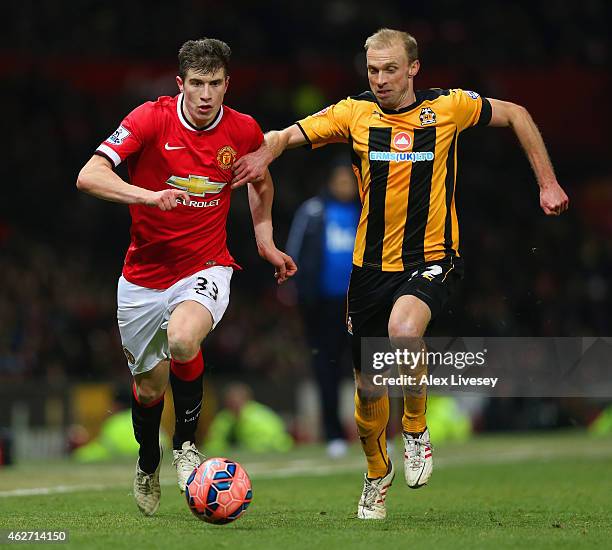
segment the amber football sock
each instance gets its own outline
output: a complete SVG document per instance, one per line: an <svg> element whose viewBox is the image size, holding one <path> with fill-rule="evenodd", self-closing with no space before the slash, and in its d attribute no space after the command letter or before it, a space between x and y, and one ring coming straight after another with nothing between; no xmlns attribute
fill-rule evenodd
<svg viewBox="0 0 612 550"><path fill-rule="evenodd" d="M409 433L420 433L424 431L426 426L427 384L420 385L407 385L402 387L404 396L404 410L402 420L403 431ZM415 377L416 381L420 381L422 376L427 375L427 366L423 364L412 370L406 370L405 372L410 375ZM404 372L403 368L400 372Z"/></svg>
<svg viewBox="0 0 612 550"><path fill-rule="evenodd" d="M388 473L389 461L386 445L386 430L389 419L389 399L386 394L375 400L362 400L355 391L355 418L362 447L367 459L368 469L367 477L372 478L384 477Z"/></svg>

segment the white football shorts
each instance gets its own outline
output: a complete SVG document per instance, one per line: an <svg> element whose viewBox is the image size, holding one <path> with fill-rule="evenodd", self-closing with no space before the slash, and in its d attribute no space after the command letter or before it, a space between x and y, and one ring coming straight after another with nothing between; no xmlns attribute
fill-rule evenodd
<svg viewBox="0 0 612 550"><path fill-rule="evenodd" d="M223 316L229 303L230 285L233 269L225 266L215 266L198 272L179 281L167 289L158 290L142 287L129 282L123 276L119 278L117 294L118 309L117 314L118 323L123 349L133 376L152 370L160 361L170 358L167 335L166 331L171 314L180 303L191 300L202 304L212 315L214 329Z"/></svg>

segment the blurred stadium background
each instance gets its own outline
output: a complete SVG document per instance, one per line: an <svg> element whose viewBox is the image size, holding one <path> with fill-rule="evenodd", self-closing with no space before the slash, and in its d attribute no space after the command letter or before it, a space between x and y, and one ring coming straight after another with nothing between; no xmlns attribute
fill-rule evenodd
<svg viewBox="0 0 612 550"><path fill-rule="evenodd" d="M176 53L184 40L206 36L224 39L234 50L227 104L254 116L265 130L283 128L298 118L367 87L362 44L370 33L383 25L408 30L419 40L422 67L416 87L462 87L527 106L545 136L559 180L572 200L569 212L558 219L545 217L539 208L537 188L527 161L510 131L478 129L465 133L460 150L458 197L466 281L431 333L470 336L581 336L610 334L612 310L612 175L610 167L610 4L602 0L569 1L461 2L308 2L223 3L206 1L125 2L25 0L5 5L0 70L5 135L3 160L5 180L0 209L0 421L5 439L12 437L13 460L64 456L79 437L94 437L121 389L130 387L115 321L115 291L129 237L128 208L99 201L76 191L75 178L81 166L134 106L160 95L175 95ZM230 381L243 380L253 387L256 399L279 411L297 442L317 441L317 406L308 366L309 355L291 287L276 288L270 267L257 257L245 192L235 192L229 223L229 248L245 269L232 281L232 301L225 319L205 344L207 413L202 420L203 428L219 403L220 390ZM514 399L481 405L472 418L478 430L519 430L588 425L607 404L603 401ZM347 150L335 145L316 152L290 151L271 166L277 189L274 209L277 244L284 245L295 208L324 184L330 161ZM350 369L347 365L343 413L348 435L353 433ZM86 429L75 436L74 424Z"/></svg>

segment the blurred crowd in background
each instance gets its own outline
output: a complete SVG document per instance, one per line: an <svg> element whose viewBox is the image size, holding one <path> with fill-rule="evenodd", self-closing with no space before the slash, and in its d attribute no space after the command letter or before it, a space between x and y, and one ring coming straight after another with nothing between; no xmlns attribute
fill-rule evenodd
<svg viewBox="0 0 612 550"><path fill-rule="evenodd" d="M254 116L265 130L280 128L337 100L367 89L362 42L381 25L408 30L419 40L422 68L415 87L461 87L524 104L540 125L558 175L571 200L570 210L560 218L548 218L540 211L537 188L528 163L509 130L484 128L467 131L459 145L458 199L462 252L466 260L466 279L445 313L432 327L432 334L539 336L607 335L611 333L612 289L612 205L609 126L610 4L602 0L507 2L383 2L374 4L342 0L320 3L267 2L255 4L181 0L173 3L127 2L121 6L92 0L77 2L73 11L62 2L26 0L7 6L0 58L5 125L3 198L0 202L0 380L51 379L104 380L128 375L116 327L116 284L129 238L128 208L103 202L76 192L75 183L78 170L131 109L146 100L175 93L176 53L184 40L206 36L224 39L234 49L227 104ZM271 268L257 257L244 189L235 192L228 229L230 250L244 269L232 280L232 300L224 320L205 345L206 364L224 374L250 373L275 378L307 372L309 355L297 309L295 288L276 286ZM350 153L340 144L314 152L290 151L271 166L276 185L274 213L276 243L283 248L295 208L325 185L333 158Z"/></svg>
<svg viewBox="0 0 612 550"><path fill-rule="evenodd" d="M351 0L313 1L308 7L295 3L271 0L255 5L240 1L220 3L210 0L178 0L173 3L151 2L127 2L119 8L102 0L80 0L71 11L67 4L53 0L26 0L7 6L7 20L12 21L1 37L12 49L40 56L74 54L102 58L169 60L174 48L188 37L206 35L226 37L242 60L259 64L267 60L294 63L307 57L320 58L322 52L332 59L351 60L359 46L375 27L386 26L405 29L417 37L431 64L465 63L469 59L488 66L527 64L550 66L560 61L602 66L610 60L608 29L609 3L604 0L586 0L578 4L567 0L516 0L512 2L490 2L475 0L466 5L455 0L440 0L435 3L382 1L375 4Z"/></svg>

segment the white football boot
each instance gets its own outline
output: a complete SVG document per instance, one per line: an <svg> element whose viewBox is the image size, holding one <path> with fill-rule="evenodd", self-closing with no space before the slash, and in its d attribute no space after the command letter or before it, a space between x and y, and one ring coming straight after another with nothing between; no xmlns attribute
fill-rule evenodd
<svg viewBox="0 0 612 550"><path fill-rule="evenodd" d="M417 439L405 432L403 433L404 447L404 467L406 483L411 488L418 488L426 484L430 478L433 468L432 447L427 427Z"/></svg>
<svg viewBox="0 0 612 550"><path fill-rule="evenodd" d="M392 462L391 469L387 475L381 478L376 478L371 480L365 475L363 491L359 501L357 517L360 519L369 519L382 520L386 518L386 510L385 501L387 492L393 481L395 474Z"/></svg>
<svg viewBox="0 0 612 550"><path fill-rule="evenodd" d="M173 450L173 464L176 468L178 485L181 492L185 491L187 480L195 468L199 467L205 458L203 454L199 452L194 443L187 441L182 443L182 450Z"/></svg>
<svg viewBox="0 0 612 550"><path fill-rule="evenodd" d="M160 460L157 468L154 473L148 474L141 469L137 460L136 471L133 486L133 492L136 503L140 511L147 516L152 516L157 512L160 503L161 491L159 479L159 475L163 454L160 446Z"/></svg>

